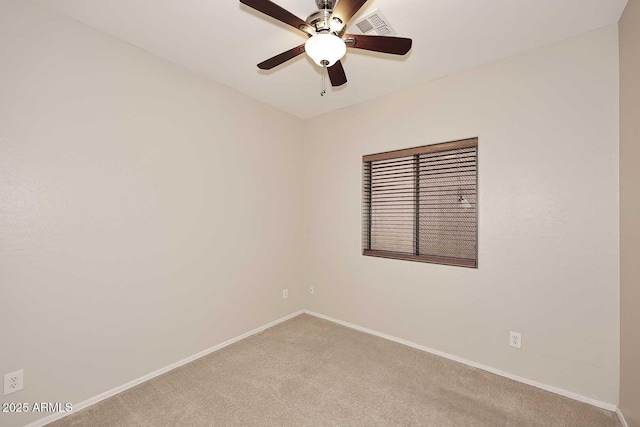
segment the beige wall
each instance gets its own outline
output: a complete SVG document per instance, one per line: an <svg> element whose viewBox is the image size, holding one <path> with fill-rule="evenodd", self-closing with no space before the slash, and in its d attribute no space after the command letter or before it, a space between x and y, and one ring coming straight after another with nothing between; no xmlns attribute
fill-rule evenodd
<svg viewBox="0 0 640 427"><path fill-rule="evenodd" d="M619 382L619 317L618 100L618 42L616 25L374 101L326 115L307 123L305 152L306 224L305 284L315 286L315 296L306 296L305 306L310 310L385 333L520 376L612 404L618 404ZM361 155L479 136L479 270L367 257L361 256ZM523 333L523 348L519 351L508 346L509 330ZM315 131L329 125L333 128L329 135Z"/></svg>
<svg viewBox="0 0 640 427"><path fill-rule="evenodd" d="M637 258L640 253L640 184L640 172L638 165L640 158L640 0L630 0L621 20L619 28L620 46L620 89L621 93L620 106L621 127L620 150L620 177L621 275L621 386L620 407L630 427L640 427L640 265Z"/></svg>
<svg viewBox="0 0 640 427"><path fill-rule="evenodd" d="M188 72L55 13L23 1L0 0L0 374L24 368L26 390L1 398L0 402L78 402L125 383L302 308L300 258L302 122L290 116ZM17 425L40 416L12 417L0 413L0 425ZM283 302L281 288L289 288L290 298Z"/></svg>
<svg viewBox="0 0 640 427"><path fill-rule="evenodd" d="M56 401L77 403L304 307L515 374L617 405L618 401L618 58L615 26L304 123L54 13L19 0L0 0L0 341L0 373L25 368L25 391L1 398L10 402ZM362 257L360 253L361 155L371 153L479 135L480 269L474 270ZM625 390L625 343L623 339L622 409L632 418L634 397ZM524 333L521 352L507 347L509 329ZM19 425L38 417L0 416L0 425ZM316 286L316 295L303 297L302 284ZM306 130L305 169L299 136ZM335 128L329 136L316 131L329 123ZM281 289L289 287L290 299L282 301ZM621 169L624 193L625 162Z"/></svg>

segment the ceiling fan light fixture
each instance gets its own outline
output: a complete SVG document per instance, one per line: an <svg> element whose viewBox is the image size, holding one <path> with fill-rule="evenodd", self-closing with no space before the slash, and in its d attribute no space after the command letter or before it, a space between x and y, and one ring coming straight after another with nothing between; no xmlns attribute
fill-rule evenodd
<svg viewBox="0 0 640 427"><path fill-rule="evenodd" d="M305 50L309 57L319 66L327 68L332 66L345 55L347 49L344 41L335 35L328 33L319 33L309 38L305 44Z"/></svg>
<svg viewBox="0 0 640 427"><path fill-rule="evenodd" d="M335 17L331 19L329 26L332 33L340 33L344 27L343 23L342 22L339 18Z"/></svg>

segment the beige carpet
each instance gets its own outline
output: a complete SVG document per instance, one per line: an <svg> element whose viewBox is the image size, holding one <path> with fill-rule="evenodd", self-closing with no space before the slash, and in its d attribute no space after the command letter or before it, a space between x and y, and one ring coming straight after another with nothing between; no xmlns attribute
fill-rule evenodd
<svg viewBox="0 0 640 427"><path fill-rule="evenodd" d="M445 359L306 315L302 315L259 334L170 372L52 424L56 426L464 426L619 426L615 414Z"/></svg>

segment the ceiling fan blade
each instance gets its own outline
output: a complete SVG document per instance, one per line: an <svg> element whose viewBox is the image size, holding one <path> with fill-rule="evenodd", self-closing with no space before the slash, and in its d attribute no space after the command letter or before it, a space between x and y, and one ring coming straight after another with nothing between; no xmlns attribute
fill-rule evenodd
<svg viewBox="0 0 640 427"><path fill-rule="evenodd" d="M368 0L339 0L337 5L334 9L332 13L331 18L339 18L346 27L348 22Z"/></svg>
<svg viewBox="0 0 640 427"><path fill-rule="evenodd" d="M308 34L313 34L313 29L309 24L276 4L268 0L240 0L240 2L254 9L280 21Z"/></svg>
<svg viewBox="0 0 640 427"><path fill-rule="evenodd" d="M340 60L338 61L332 66L327 68L330 80L333 87L341 86L347 82L346 74Z"/></svg>
<svg viewBox="0 0 640 427"><path fill-rule="evenodd" d="M269 70L279 65L296 57L305 52L305 44L303 44L273 57L258 64L258 68L265 70Z"/></svg>
<svg viewBox="0 0 640 427"><path fill-rule="evenodd" d="M412 40L408 38L393 37L385 36L353 35L350 34L343 37L347 47L380 52L391 54L402 55L406 54L411 48L412 44Z"/></svg>

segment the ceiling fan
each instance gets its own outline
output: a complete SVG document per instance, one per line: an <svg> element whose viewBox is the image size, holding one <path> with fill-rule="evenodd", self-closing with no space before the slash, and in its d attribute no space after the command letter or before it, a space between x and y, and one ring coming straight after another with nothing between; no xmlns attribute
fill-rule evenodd
<svg viewBox="0 0 640 427"><path fill-rule="evenodd" d="M348 22L368 0L339 0L336 7L336 0L315 0L318 10L312 14L304 21L276 4L268 0L240 0L240 2L248 6L295 28L309 37L305 43L257 64L260 69L269 70L306 52L313 61L319 66L327 69L332 86L340 86L346 83L347 79L340 59L345 55L347 47L399 55L405 55L412 47L412 39L396 37L345 34Z"/></svg>

